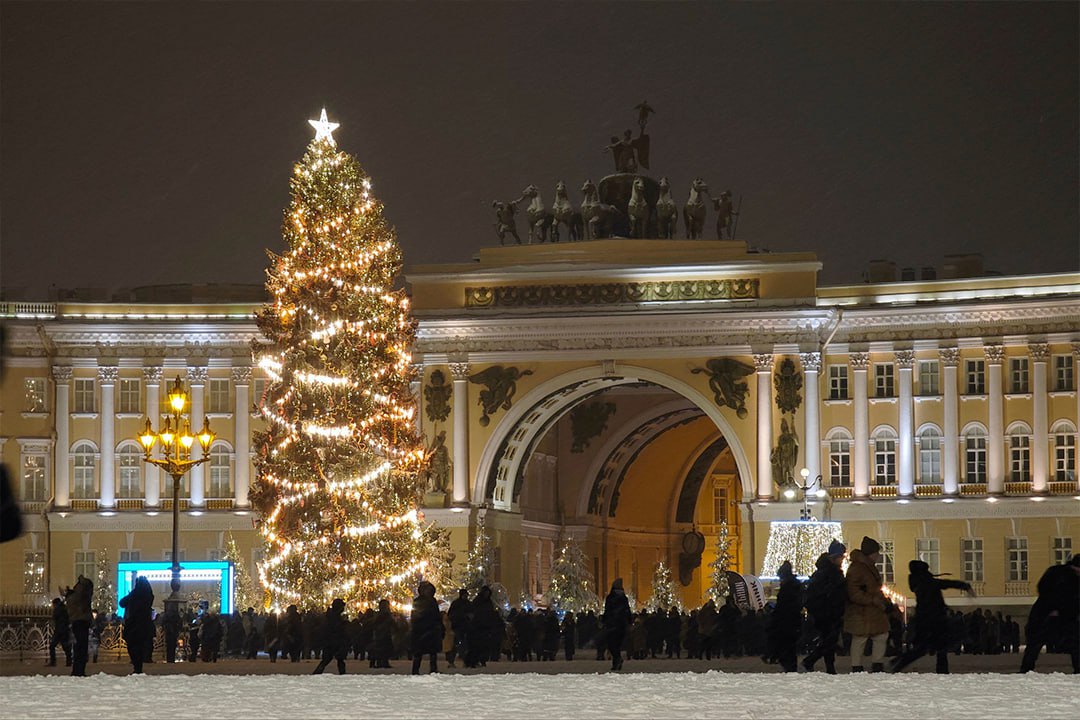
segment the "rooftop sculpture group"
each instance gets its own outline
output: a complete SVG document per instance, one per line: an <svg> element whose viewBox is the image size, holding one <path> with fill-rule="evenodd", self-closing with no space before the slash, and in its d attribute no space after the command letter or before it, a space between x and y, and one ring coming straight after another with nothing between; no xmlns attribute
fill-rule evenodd
<svg viewBox="0 0 1080 720"><path fill-rule="evenodd" d="M492 202L497 217L494 226L501 245L505 243L508 234L518 245L523 244L515 223L519 205L527 202L525 212L528 222L528 244L561 241L564 237L570 241L617 237L670 239L675 237L680 213L671 195L671 183L667 177L661 177L658 183L650 177L639 173L640 168L649 169L651 140L645 131L650 115L656 112L645 100L634 108L638 113L639 134L635 139L631 130L626 130L622 139L613 136L603 152L611 152L615 165L615 174L604 177L597 186L589 179L581 186L582 200L576 210L570 201L565 182L556 183L552 207L545 206L539 187L530 183L516 200ZM739 211L732 201L732 192L724 190L718 197L712 197L705 181L699 177L691 182L688 198L681 211L686 239L699 239L703 237L708 207L711 203L716 216L716 238L734 239Z"/></svg>

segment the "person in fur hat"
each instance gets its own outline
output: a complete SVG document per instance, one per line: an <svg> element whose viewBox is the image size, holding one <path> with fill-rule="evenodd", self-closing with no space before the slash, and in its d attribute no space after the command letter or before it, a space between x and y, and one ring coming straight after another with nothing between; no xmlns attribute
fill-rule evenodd
<svg viewBox="0 0 1080 720"><path fill-rule="evenodd" d="M876 564L880 559L880 544L874 539L864 536L858 549L851 552L850 563L845 580L848 602L844 615L844 630L852 635L851 654L852 672L864 672L867 656L865 646L870 645L871 672L880 672L884 670L883 660L890 626L888 615L888 603L882 591L882 579Z"/></svg>

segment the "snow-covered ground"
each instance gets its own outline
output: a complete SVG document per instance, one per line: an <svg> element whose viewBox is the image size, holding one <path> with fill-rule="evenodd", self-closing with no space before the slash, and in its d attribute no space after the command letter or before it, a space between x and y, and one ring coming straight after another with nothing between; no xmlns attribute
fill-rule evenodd
<svg viewBox="0 0 1080 720"><path fill-rule="evenodd" d="M900 720L906 718L972 718L977 720L1078 717L1080 684L1074 676L1061 674L871 675L712 673L679 673L576 675L507 674L410 676L334 675L310 676L271 675L119 676L100 674L86 678L39 676L0 678L0 718L141 719L166 715L187 718L452 718L456 720L482 718L788 718Z"/></svg>

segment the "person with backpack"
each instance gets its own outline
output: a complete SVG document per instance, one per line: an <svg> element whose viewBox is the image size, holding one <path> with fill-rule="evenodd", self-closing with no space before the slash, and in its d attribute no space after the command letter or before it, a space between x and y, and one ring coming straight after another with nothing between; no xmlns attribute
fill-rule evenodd
<svg viewBox="0 0 1080 720"><path fill-rule="evenodd" d="M817 634L814 648L802 661L803 668L811 673L818 659L824 659L826 674L836 674L835 663L836 648L842 631L847 595L842 565L846 552L846 545L834 539L827 550L816 560L816 569L807 584L805 606Z"/></svg>

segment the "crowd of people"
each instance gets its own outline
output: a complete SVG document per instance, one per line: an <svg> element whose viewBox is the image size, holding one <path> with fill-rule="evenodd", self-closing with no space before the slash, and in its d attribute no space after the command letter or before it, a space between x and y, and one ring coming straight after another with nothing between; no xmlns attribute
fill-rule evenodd
<svg viewBox="0 0 1080 720"><path fill-rule="evenodd" d="M942 591L950 588L972 593L968 583L934 576L923 561L910 562L909 586L917 599L914 612L902 613L882 593L878 543L867 536L851 553L838 541L818 558L815 573L803 584L786 561L779 569L780 584L775 601L756 611L739 607L730 595L719 606L711 600L689 613L676 607L633 612L620 579L615 579L600 611L563 612L550 608L498 608L488 587L480 588L473 597L463 588L449 604L439 605L433 585L421 581L409 615L393 611L388 600L349 618L344 600L337 599L324 611L302 611L294 604L281 613L256 613L252 607L222 617L205 602L179 616L152 612L154 594L145 578L138 578L131 593L119 601L124 610L123 635L135 673L153 659L155 637L164 635L165 661L217 662L221 659L268 657L270 662L319 659L314 673L321 673L332 663L344 674L347 659L367 660L370 668L388 668L393 660L410 659L413 674L418 674L426 657L428 672L438 672L440 658L450 667L482 668L493 662L572 660L581 652L600 661L610 657L612 670L620 670L627 659L674 658L704 659L756 656L789 672L802 668L811 672L822 660L825 672L836 674L836 656L850 656L850 672L900 671L924 655L935 655L937 673L949 672L949 654L1024 653L1021 670L1032 670L1042 648L1071 654L1074 671L1079 671L1077 611L1080 607L1080 554L1068 564L1051 567L1043 576L1024 633L1011 616L978 607L965 613L947 608ZM89 611L93 583L82 577L63 600L55 599L50 664L56 664L55 647L63 647L74 676L85 674L88 650L96 662L95 638L100 636L106 615Z"/></svg>

